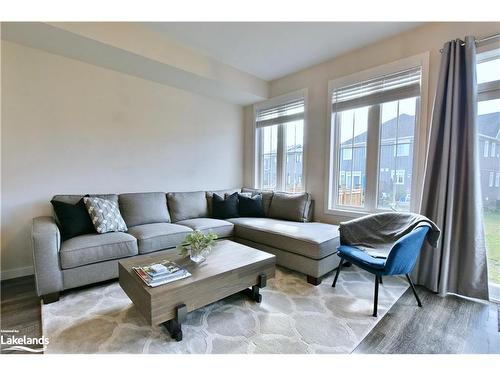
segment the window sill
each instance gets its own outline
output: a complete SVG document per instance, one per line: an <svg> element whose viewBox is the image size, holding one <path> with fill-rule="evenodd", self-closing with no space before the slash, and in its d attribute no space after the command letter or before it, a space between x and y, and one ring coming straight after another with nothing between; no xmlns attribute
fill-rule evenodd
<svg viewBox="0 0 500 375"><path fill-rule="evenodd" d="M391 212L395 212L394 210L388 209L377 209L373 211L350 209L330 208L326 208L323 212L327 215L344 218L356 218L372 214ZM399 211L402 212L408 212L408 211ZM410 212L414 211L409 211Z"/></svg>
<svg viewBox="0 0 500 375"><path fill-rule="evenodd" d="M364 216L370 214L375 212L364 211L351 209L352 210L346 209L331 209L327 208L324 212L325 214L337 217L356 218Z"/></svg>

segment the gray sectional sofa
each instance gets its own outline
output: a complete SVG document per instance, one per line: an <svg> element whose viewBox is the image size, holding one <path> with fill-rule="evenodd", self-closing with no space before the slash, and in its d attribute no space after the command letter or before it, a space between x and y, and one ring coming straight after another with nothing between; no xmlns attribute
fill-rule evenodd
<svg viewBox="0 0 500 375"><path fill-rule="evenodd" d="M168 249L175 251L176 245L182 242L187 234L194 230L215 232L219 238L227 238L276 255L277 264L306 274L308 282L317 285L323 275L337 267L339 261L335 253L339 240L338 226L311 221L313 204L309 194L289 194L244 188L216 191L219 195L230 194L236 191L253 195L262 193L265 217L241 217L224 220L211 218L213 192L204 191L169 193L158 192L146 193L132 193L102 196L118 202L121 214L128 227L128 233L116 232L101 234L86 234L62 241L56 217L49 216L33 218L32 236L33 254L37 291L46 303L57 300L61 291L119 277L117 262L123 258ZM77 203L82 195L57 195L52 199L68 203Z"/></svg>

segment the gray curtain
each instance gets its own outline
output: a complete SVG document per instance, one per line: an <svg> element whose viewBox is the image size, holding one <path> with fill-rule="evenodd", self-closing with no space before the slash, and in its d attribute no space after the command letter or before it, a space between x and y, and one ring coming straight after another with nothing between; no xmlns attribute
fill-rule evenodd
<svg viewBox="0 0 500 375"><path fill-rule="evenodd" d="M464 46L460 40L447 42L444 46L434 104L421 208L421 213L434 221L441 230L442 234L439 245L435 250L427 246L423 249L418 263L413 274L417 283L441 294L449 292L475 298L488 299L487 266L483 224L477 132L477 119L476 53L474 37L467 37Z"/></svg>

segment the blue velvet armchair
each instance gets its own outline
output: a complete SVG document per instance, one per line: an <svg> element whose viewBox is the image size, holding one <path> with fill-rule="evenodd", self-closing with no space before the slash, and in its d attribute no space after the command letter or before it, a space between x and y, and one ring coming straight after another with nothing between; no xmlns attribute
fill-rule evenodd
<svg viewBox="0 0 500 375"><path fill-rule="evenodd" d="M397 275L405 275L413 291L419 307L423 306L422 305L409 274L415 265L416 261L421 249L429 228L428 226L422 226L415 229L398 240L391 249L387 258L376 258L371 256L364 251L356 247L341 244L338 249L337 255L341 258L332 286L335 287L342 265L346 262L351 263L375 275L374 307L372 316L377 317L378 295L379 282L382 283L382 276Z"/></svg>

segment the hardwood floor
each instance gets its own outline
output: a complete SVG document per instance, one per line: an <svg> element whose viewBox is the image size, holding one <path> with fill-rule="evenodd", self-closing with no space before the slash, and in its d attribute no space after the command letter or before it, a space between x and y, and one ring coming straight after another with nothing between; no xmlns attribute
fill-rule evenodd
<svg viewBox="0 0 500 375"><path fill-rule="evenodd" d="M500 353L500 334L498 324L498 305L493 303L484 303L449 295L443 298L421 287L417 287L417 291L422 301L423 307L418 308L412 292L409 288L353 352L355 353L396 354L483 354Z"/></svg>
<svg viewBox="0 0 500 375"><path fill-rule="evenodd" d="M458 353L500 353L500 341L498 305L491 303L482 303L453 296L442 298L420 287L416 287L423 304L422 308L417 307L412 291L409 288L353 352L358 354L369 353L383 354ZM33 275L1 282L1 316L0 322L2 330L17 330L16 336L23 335L36 338L41 336L41 319L40 302L36 295Z"/></svg>
<svg viewBox="0 0 500 375"><path fill-rule="evenodd" d="M40 301L35 292L35 283L34 276L28 276L9 280L1 282L1 299L0 328L4 337L11 336L11 333L4 331L15 331L14 336L19 337L26 335L27 337L38 338L42 336L41 314ZM16 351L15 354L22 354L27 352ZM4 349L11 345L2 345L1 348ZM25 345L33 348L37 348L40 346L35 346ZM6 352L2 350L2 353L13 353L11 352Z"/></svg>

